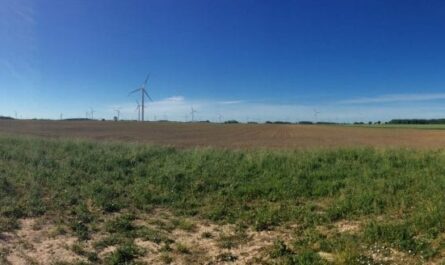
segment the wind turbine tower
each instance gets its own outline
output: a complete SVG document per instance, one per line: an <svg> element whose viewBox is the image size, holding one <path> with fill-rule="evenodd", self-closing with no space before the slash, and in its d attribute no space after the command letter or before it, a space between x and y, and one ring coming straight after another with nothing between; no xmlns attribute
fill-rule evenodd
<svg viewBox="0 0 445 265"><path fill-rule="evenodd" d="M314 109L314 115L315 123L319 122L318 121L318 114L320 114L319 110L318 112L317 109Z"/></svg>
<svg viewBox="0 0 445 265"><path fill-rule="evenodd" d="M141 106L139 102L139 101L136 100L137 105L136 110L138 113L138 121L140 121L141 115Z"/></svg>
<svg viewBox="0 0 445 265"><path fill-rule="evenodd" d="M192 107L191 108L191 116L192 120L191 120L193 123L194 119L194 115L197 111Z"/></svg>
<svg viewBox="0 0 445 265"><path fill-rule="evenodd" d="M94 120L94 114L95 112L93 108L91 108L91 119Z"/></svg>
<svg viewBox="0 0 445 265"><path fill-rule="evenodd" d="M144 119L145 100L145 96L147 96L150 101L153 101L147 92L146 86L149 78L149 74L148 74L144 82L141 86L141 87L130 92L129 94L134 94L132 93L140 92L141 94L141 108L140 106L141 114L141 119L140 119L143 123Z"/></svg>
<svg viewBox="0 0 445 265"><path fill-rule="evenodd" d="M120 120L120 112L121 108L114 109L115 113L116 111L117 116L117 120Z"/></svg>

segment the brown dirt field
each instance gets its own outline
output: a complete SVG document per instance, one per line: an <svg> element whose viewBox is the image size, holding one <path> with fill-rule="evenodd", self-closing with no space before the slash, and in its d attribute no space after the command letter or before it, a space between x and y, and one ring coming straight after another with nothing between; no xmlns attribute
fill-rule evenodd
<svg viewBox="0 0 445 265"><path fill-rule="evenodd" d="M112 140L176 146L181 147L207 146L229 148L319 148L365 146L382 147L440 148L445 147L445 130L437 130L394 128L367 128L340 126L288 125L234 124L224 125L220 124L180 123L151 123L123 122L77 121L0 121L0 133L18 135L16 134L48 137L53 138L86 138L98 140Z"/></svg>

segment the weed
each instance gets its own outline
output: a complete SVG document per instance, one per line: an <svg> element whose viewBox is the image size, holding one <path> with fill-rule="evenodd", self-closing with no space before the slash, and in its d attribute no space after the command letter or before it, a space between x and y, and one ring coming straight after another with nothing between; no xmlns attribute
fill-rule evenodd
<svg viewBox="0 0 445 265"><path fill-rule="evenodd" d="M169 264L173 262L174 261L173 257L168 254L165 254L165 253L161 255L160 260L165 264Z"/></svg>
<svg viewBox="0 0 445 265"><path fill-rule="evenodd" d="M133 261L144 253L143 252L143 251L137 247L137 246L132 243L128 243L118 247L112 254L105 259L105 264L108 265L112 265L131 264L137 264Z"/></svg>
<svg viewBox="0 0 445 265"><path fill-rule="evenodd" d="M136 237L142 238L144 240L151 241L155 243L159 244L162 242L172 243L175 241L171 239L167 236L169 235L161 231L146 227L143 227L138 229L136 233Z"/></svg>
<svg viewBox="0 0 445 265"><path fill-rule="evenodd" d="M196 225L190 221L189 221L185 219L181 218L182 219L173 219L172 222L173 225L178 228L185 231L195 231L196 227Z"/></svg>
<svg viewBox="0 0 445 265"><path fill-rule="evenodd" d="M181 253L184 254L190 254L191 252L189 248L189 247L184 244L180 243L176 243L176 250Z"/></svg>
<svg viewBox="0 0 445 265"><path fill-rule="evenodd" d="M88 260L88 261L97 263L99 260L97 253L88 251L81 245L77 243L71 247L72 251L78 255L86 257Z"/></svg>
<svg viewBox="0 0 445 265"><path fill-rule="evenodd" d="M136 228L133 224L134 216L129 214L126 214L119 216L110 221L106 223L106 231L110 233L117 233L129 236Z"/></svg>

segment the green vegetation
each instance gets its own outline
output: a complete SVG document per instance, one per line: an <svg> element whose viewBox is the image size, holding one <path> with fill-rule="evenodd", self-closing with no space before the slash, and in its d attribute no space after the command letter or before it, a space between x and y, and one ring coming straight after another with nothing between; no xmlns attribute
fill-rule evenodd
<svg viewBox="0 0 445 265"><path fill-rule="evenodd" d="M123 265L121 264L130 265L136 265L140 263L134 261L136 258L143 254L143 251L140 249L135 245L131 243L128 243L121 246L106 259L106 264L109 265Z"/></svg>
<svg viewBox="0 0 445 265"><path fill-rule="evenodd" d="M441 124L445 125L445 119L394 119L388 122L390 124L430 124Z"/></svg>
<svg viewBox="0 0 445 265"><path fill-rule="evenodd" d="M54 221L66 224L71 234L77 236L81 242L90 238L103 218L108 215L103 227L109 235L96 245L97 249L118 244L118 249L105 259L106 264L130 264L143 252L131 241L138 236L154 242L165 242L167 248L172 241L166 232L137 226L134 221L138 214L147 213L156 208L167 208L178 218L169 225L185 230L194 230L196 225L180 218L188 215L221 223L232 223L244 228L266 230L295 223L297 227L290 243L277 242L270 254L271 259L281 260L285 264L326 264L317 253L321 251L335 254L337 258L333 262L340 264L370 264L372 247L376 244L393 248L422 260L434 260L445 248L442 240L445 230L445 151L426 151L402 149L392 150L381 150L366 148L300 151L234 151L210 149L187 149L112 143L107 144L84 141L50 140L1 136L0 144L0 232L16 229L20 218L48 215L61 219ZM353 220L361 224L357 233L341 233L334 228L337 222ZM219 237L225 249L230 249L245 237L241 230L238 235ZM77 247L76 251L92 260L98 259L94 254ZM183 254L191 252L187 246L176 243L176 249ZM236 259L227 253L223 259ZM171 260L166 252L165 259Z"/></svg>

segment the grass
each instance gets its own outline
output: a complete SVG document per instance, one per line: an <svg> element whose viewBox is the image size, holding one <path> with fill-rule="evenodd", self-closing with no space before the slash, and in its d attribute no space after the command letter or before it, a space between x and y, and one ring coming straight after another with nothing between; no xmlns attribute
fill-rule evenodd
<svg viewBox="0 0 445 265"><path fill-rule="evenodd" d="M159 207L170 209L178 217L172 224L182 230L195 230L195 225L181 218L191 216L220 223L231 223L261 231L272 229L288 224L297 224L298 228L288 245L279 244L270 259L278 259L287 264L325 264L316 252L325 251L338 255L337 263L349 264L353 261L370 259L371 246L381 244L415 256L423 260L435 260L445 248L441 239L445 231L445 166L445 150L430 151L399 149L382 150L369 148L293 151L272 151L264 150L234 151L211 149L178 149L165 147L81 141L57 140L0 136L0 232L16 229L20 218L43 216L61 216L67 221L70 232L81 240L88 240L104 215L122 213L104 223L105 231L110 234L99 247L118 244L118 250L106 259L107 264L119 264L124 261L130 263L141 254L131 240L140 234L155 242L171 241L167 235L160 231L134 226L135 213L143 213ZM362 229L353 235L332 232L333 225L342 220L354 220L361 223ZM235 238L223 238L222 242L230 245ZM318 227L327 227L328 233L319 232Z"/></svg>

